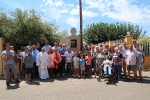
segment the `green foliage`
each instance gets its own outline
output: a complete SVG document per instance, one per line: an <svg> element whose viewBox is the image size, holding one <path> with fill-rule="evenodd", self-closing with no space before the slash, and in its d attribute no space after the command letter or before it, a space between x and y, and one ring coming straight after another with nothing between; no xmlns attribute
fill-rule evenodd
<svg viewBox="0 0 150 100"><path fill-rule="evenodd" d="M0 9L0 26L1 32L6 39L6 41L12 43L10 44L14 44L18 43L21 44L25 44L30 40L34 43L39 42L43 42L43 44L45 40L47 40L51 43L52 43L59 40L59 35L57 34L59 29L59 26L55 24L57 23L55 21L51 23L43 19L42 14L41 14L37 12L33 9L29 10L25 10L17 9L14 11L7 13L8 12L4 10L6 9Z"/></svg>
<svg viewBox="0 0 150 100"><path fill-rule="evenodd" d="M89 44L92 43L96 44L102 42L104 42L110 40L114 40L124 38L125 35L126 37L128 30L131 34L132 36L133 34L134 39L138 39L140 36L144 36L146 35L146 31L142 32L142 28L138 28L140 27L137 25L136 26L132 25L129 22L128 25L125 23L115 23L117 24L111 23L112 24L104 23L101 22L99 23L94 24L94 23L90 25L87 25L83 32L83 38L85 42Z"/></svg>

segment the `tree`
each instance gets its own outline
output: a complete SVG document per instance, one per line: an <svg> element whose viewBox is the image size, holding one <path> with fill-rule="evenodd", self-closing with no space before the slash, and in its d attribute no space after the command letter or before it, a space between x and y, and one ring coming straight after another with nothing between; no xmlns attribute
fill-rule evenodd
<svg viewBox="0 0 150 100"><path fill-rule="evenodd" d="M58 38L57 34L59 30L59 26L56 23L56 21L52 22L49 22L45 20L43 20L42 14L37 12L33 9L29 10L25 10L17 9L14 11L7 13L5 9L0 9L0 29L2 30L3 34L6 39L6 41L12 43L10 44L14 44L18 43L21 44L25 44L30 40L34 43L39 42L43 42L43 44L45 40L49 40L50 43L54 43L53 42L58 40L59 36Z"/></svg>
<svg viewBox="0 0 150 100"><path fill-rule="evenodd" d="M142 32L142 28L138 28L140 27L137 25L136 26L132 25L129 22L128 25L125 23L118 23L118 22L114 24L114 23L109 24L107 23L103 23L102 22L98 23L94 24L94 23L90 25L87 25L85 29L84 30L83 38L85 42L89 44L93 43L96 44L102 42L104 42L110 40L114 40L124 38L125 35L126 37L126 34L129 30L132 36L133 34L134 39L138 39L141 36L145 36L146 32L147 31Z"/></svg>

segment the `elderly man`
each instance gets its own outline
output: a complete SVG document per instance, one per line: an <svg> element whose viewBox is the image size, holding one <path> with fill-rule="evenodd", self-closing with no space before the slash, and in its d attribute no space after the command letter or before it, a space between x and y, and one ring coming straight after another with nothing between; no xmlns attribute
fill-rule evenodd
<svg viewBox="0 0 150 100"><path fill-rule="evenodd" d="M17 77L17 71L14 60L14 55L12 51L10 49L10 44L8 43L6 44L5 45L6 50L3 51L1 55L3 60L4 60L4 69L6 76L6 83L7 87L10 86L9 82L10 84L10 79L9 75L10 71L9 73L10 69L11 69L14 75L14 78L18 84L20 82Z"/></svg>
<svg viewBox="0 0 150 100"><path fill-rule="evenodd" d="M34 44L32 47L32 56L34 57L34 61L33 65L35 65L33 67L32 78L38 78L39 75L38 70L38 66L36 66L36 59L39 52L36 48L36 46Z"/></svg>
<svg viewBox="0 0 150 100"><path fill-rule="evenodd" d="M138 56L137 52L133 49L133 45L129 45L129 48L126 52L124 56L125 56L126 66L127 64L128 75L129 81L130 79L130 71L133 71L134 75L134 81L136 81L137 71L138 57Z"/></svg>
<svg viewBox="0 0 150 100"><path fill-rule="evenodd" d="M47 52L46 54L44 47L43 49L42 47L41 52L38 53L36 61L36 65L38 66L39 76L41 80L49 78L48 70L47 69L48 67L46 66L48 66L46 61L47 55L48 57Z"/></svg>
<svg viewBox="0 0 150 100"><path fill-rule="evenodd" d="M54 48L55 49L59 50L56 52L59 52L60 47L59 47L57 42L55 42L53 47L52 48L54 52Z"/></svg>
<svg viewBox="0 0 150 100"><path fill-rule="evenodd" d="M71 47L69 46L67 51L66 51L64 55L66 56L66 61L65 59L66 63L67 69L66 67L67 71L66 69L66 75L68 75L68 71L71 76L72 74L72 69L73 71L72 65L72 61L74 54L74 53L75 52L71 51Z"/></svg>
<svg viewBox="0 0 150 100"><path fill-rule="evenodd" d="M60 54L62 58L61 65L61 67L63 71L64 74L65 72L65 55L64 55L66 51L67 51L66 46L65 44L62 44L62 47L59 51Z"/></svg>

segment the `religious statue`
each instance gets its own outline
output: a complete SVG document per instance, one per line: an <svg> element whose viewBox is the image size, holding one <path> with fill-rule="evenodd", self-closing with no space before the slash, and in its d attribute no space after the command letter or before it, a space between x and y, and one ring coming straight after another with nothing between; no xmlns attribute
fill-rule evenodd
<svg viewBox="0 0 150 100"><path fill-rule="evenodd" d="M71 33L72 35L76 35L76 28L71 28Z"/></svg>

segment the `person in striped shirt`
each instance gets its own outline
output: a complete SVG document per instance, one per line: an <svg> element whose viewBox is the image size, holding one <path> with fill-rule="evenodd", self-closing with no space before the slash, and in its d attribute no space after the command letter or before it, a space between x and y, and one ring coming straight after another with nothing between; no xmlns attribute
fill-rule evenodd
<svg viewBox="0 0 150 100"><path fill-rule="evenodd" d="M117 80L120 80L121 78L121 70L123 63L123 57L121 53L119 53L118 48L119 47L115 47L114 51L116 52L113 54L112 62L114 63L115 70L117 74Z"/></svg>

